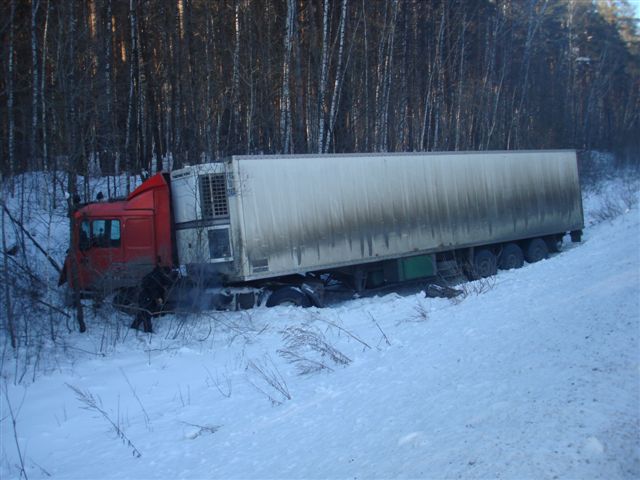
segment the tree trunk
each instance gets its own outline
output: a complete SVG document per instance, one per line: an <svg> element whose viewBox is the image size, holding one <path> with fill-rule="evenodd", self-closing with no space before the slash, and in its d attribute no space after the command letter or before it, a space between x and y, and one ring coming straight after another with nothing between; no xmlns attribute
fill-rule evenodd
<svg viewBox="0 0 640 480"><path fill-rule="evenodd" d="M48 50L47 49L49 22L50 4L49 0L47 0L45 14L45 19L42 43L42 56L40 78L40 91L39 95L40 99L41 126L42 144L42 165L44 171L50 171L49 158L47 127L46 94L46 63ZM57 173L54 168L52 186L51 209L54 210L57 208L57 183L56 179Z"/></svg>
<svg viewBox="0 0 640 480"><path fill-rule="evenodd" d="M28 163L31 170L36 169L41 165L36 160L36 145L38 129L38 88L39 84L38 77L39 72L38 65L37 33L36 26L37 14L41 0L31 0L31 49L32 71L32 81L31 88L32 92L31 113L30 151L30 158Z"/></svg>
<svg viewBox="0 0 640 480"><path fill-rule="evenodd" d="M329 44L329 6L330 0L324 0L323 5L323 17L322 50L321 71L318 98L318 114L317 143L317 153L322 153L324 150L324 134L325 112L325 99L328 74Z"/></svg>
<svg viewBox="0 0 640 480"><path fill-rule="evenodd" d="M339 29L339 41L338 60L336 68L335 79L329 116L329 122L326 141L324 143L324 153L328 153L331 142L335 122L336 118L340 92L342 87L343 74L343 56L344 44L345 28L347 12L347 0L343 0L342 4Z"/></svg>
<svg viewBox="0 0 640 480"><path fill-rule="evenodd" d="M7 88L8 92L7 96L8 130L8 146L10 186L12 196L15 195L15 185L14 180L16 172L15 149L15 122L14 99L14 69L15 41L14 26L15 20L16 0L11 0L10 9L9 34L8 67L8 71Z"/></svg>
<svg viewBox="0 0 640 480"><path fill-rule="evenodd" d="M130 177L130 172L133 167L136 156L135 147L135 139L133 139L133 129L136 86L136 74L137 52L136 14L137 0L129 0L130 41L129 76L129 91L125 139L125 164L124 168L126 177L126 192L127 196L131 192Z"/></svg>
<svg viewBox="0 0 640 480"><path fill-rule="evenodd" d="M2 241L3 263L3 278L5 303L6 323L6 328L9 333L12 348L17 349L17 340L12 301L11 282L12 275L8 266L8 246L6 240L5 215L4 208L1 213L2 217L1 223L2 225Z"/></svg>
<svg viewBox="0 0 640 480"><path fill-rule="evenodd" d="M460 135L462 127L462 100L464 89L464 69L465 47L466 16L466 12L463 12L462 21L460 40L461 44L460 53L460 61L458 81L457 109L456 112L455 135L455 143L454 150L456 151L460 150Z"/></svg>
<svg viewBox="0 0 640 480"><path fill-rule="evenodd" d="M237 125L239 113L240 68L240 36L241 32L240 19L240 0L236 0L234 8L234 39L233 60L231 90L231 104L229 110L229 121L226 146L224 154L227 154L233 150L237 141L238 127Z"/></svg>
<svg viewBox="0 0 640 480"><path fill-rule="evenodd" d="M77 153L80 148L78 131L79 125L77 114L78 110L76 104L78 96L76 91L72 91L76 86L76 58L77 53L76 34L76 14L73 2L69 2L69 20L68 29L69 39L69 82L67 86L66 99L68 106L69 146L73 149L69 158L69 166L67 179L69 195L68 202L68 213L70 220L69 240L73 242L73 213L75 209L74 198L77 194L77 179L78 171L77 166L82 156ZM74 308L80 332L86 332L86 327L78 282L78 267L75 256L71 256L71 276L70 283L72 287Z"/></svg>
<svg viewBox="0 0 640 480"><path fill-rule="evenodd" d="M284 40L284 52L282 72L282 81L280 105L280 132L282 153L291 153L292 149L291 142L291 106L290 83L290 76L292 49L295 25L295 0L287 0L287 13Z"/></svg>

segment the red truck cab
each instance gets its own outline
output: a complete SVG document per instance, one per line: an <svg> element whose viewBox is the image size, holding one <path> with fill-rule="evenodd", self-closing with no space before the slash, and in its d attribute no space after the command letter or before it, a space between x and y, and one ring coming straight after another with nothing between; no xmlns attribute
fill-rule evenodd
<svg viewBox="0 0 640 480"><path fill-rule="evenodd" d="M140 185L125 200L99 202L85 205L74 212L72 220L73 228L71 247L65 261L65 267L60 283L70 280L70 285L74 284L73 265L77 266L77 286L81 291L107 294L118 289L139 286L143 278L157 268L171 268L174 264L174 252L171 228L171 215L170 192L167 174L158 173Z"/></svg>

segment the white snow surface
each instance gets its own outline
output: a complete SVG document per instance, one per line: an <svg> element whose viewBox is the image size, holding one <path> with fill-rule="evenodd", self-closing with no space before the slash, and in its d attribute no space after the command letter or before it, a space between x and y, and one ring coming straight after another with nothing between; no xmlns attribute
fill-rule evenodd
<svg viewBox="0 0 640 480"><path fill-rule="evenodd" d="M462 300L430 299L417 289L340 302L324 309L285 307L236 312L167 315L154 320L155 334L149 335L127 329L130 318L105 305L94 311L88 308L88 333L79 334L70 319L54 341L43 345L19 384L9 350L5 347L2 373L0 479L20 478L21 457L27 478L130 479L157 478L550 478L640 478L640 210L622 207L615 218L598 220L605 192L617 192L615 184L585 197L586 226L582 244L565 244L565 251L539 263L464 286L466 293ZM62 250L67 243L65 222L47 241ZM303 368L320 370L300 375Z"/></svg>

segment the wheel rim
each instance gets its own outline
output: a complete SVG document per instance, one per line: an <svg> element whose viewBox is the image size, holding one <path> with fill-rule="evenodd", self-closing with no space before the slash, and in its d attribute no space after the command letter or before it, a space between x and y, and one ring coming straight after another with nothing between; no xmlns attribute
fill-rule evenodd
<svg viewBox="0 0 640 480"><path fill-rule="evenodd" d="M495 257L489 252L485 251L476 258L474 267L475 271L475 276L481 278L485 278L495 274L496 272L496 268Z"/></svg>
<svg viewBox="0 0 640 480"><path fill-rule="evenodd" d="M478 274L482 277L486 277L490 275L491 273L491 265L489 261L490 260L483 260L478 266Z"/></svg>
<svg viewBox="0 0 640 480"><path fill-rule="evenodd" d="M502 254L500 258L500 268L504 270L516 269L522 267L524 260L523 252L521 250L516 244L507 244L504 248Z"/></svg>

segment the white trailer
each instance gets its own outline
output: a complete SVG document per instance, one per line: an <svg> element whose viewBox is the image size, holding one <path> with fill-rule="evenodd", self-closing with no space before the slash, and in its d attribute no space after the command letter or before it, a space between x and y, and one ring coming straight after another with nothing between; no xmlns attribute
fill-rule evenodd
<svg viewBox="0 0 640 480"><path fill-rule="evenodd" d="M225 161L187 167L171 173L173 220L178 262L190 274L226 285L276 288L298 283L307 285L324 274L338 274L352 278L356 288L434 275L440 258L468 265L470 275L485 276L495 273L496 267L515 268L522 265L522 257L535 262L560 247L563 236L570 232L574 241L579 240L584 220L575 151L564 150L547 151L516 151L234 156Z"/></svg>

